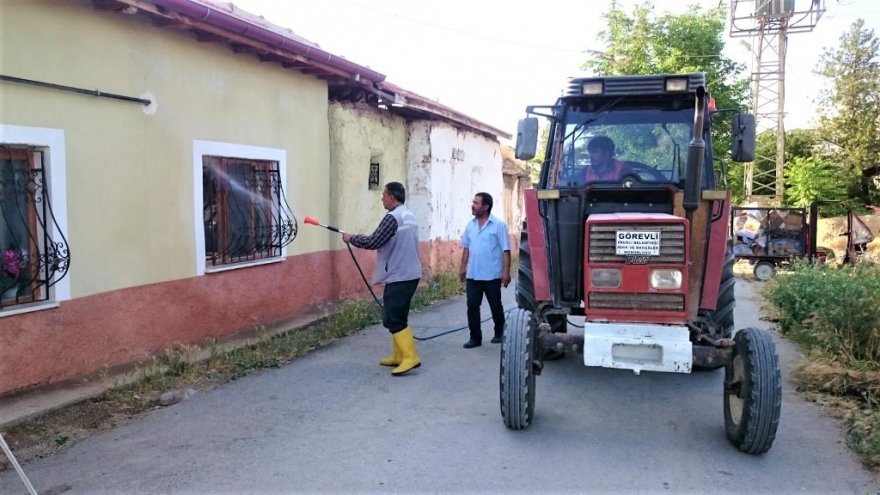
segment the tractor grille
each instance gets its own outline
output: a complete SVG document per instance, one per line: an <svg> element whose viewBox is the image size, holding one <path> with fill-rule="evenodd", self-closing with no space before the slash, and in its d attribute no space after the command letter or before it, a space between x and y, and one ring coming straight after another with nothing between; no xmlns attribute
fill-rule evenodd
<svg viewBox="0 0 880 495"><path fill-rule="evenodd" d="M625 263L627 257L616 253L616 236L618 230L635 231L660 231L660 256L648 256L648 264L661 263L684 263L686 259L685 246L685 229L682 223L670 224L641 224L637 225L627 224L614 224L596 223L590 225L589 263L614 262Z"/></svg>
<svg viewBox="0 0 880 495"><path fill-rule="evenodd" d="M685 297L681 294L630 293L591 292L589 296L589 309L642 311L672 311L679 312L684 311Z"/></svg>

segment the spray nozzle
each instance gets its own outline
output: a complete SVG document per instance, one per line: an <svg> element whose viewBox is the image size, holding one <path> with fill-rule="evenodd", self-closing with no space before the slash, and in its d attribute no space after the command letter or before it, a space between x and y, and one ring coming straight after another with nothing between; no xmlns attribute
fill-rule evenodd
<svg viewBox="0 0 880 495"><path fill-rule="evenodd" d="M339 229L336 227L327 225L319 222L318 220L308 216L306 216L303 221L307 224L323 227L329 230L340 233L345 233L344 231Z"/></svg>

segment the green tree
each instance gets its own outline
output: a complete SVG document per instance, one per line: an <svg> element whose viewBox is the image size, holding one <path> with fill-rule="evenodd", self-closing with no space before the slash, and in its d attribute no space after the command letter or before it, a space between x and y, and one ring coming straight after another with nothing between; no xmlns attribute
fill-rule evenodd
<svg viewBox="0 0 880 495"><path fill-rule="evenodd" d="M796 129L786 133L784 160L786 168L795 159L813 159L821 161L821 157L816 154L816 149L819 142L816 131L808 129ZM766 157L775 157L776 149L776 132L765 132L757 136L756 148L757 150L754 168L756 175L772 171L775 175L775 159L771 160ZM741 203L744 199L741 193L744 189L745 173L745 164L733 163L729 171L730 186L734 193L734 203ZM783 204L790 204L785 200ZM786 198L790 197L786 193Z"/></svg>
<svg viewBox="0 0 880 495"><path fill-rule="evenodd" d="M880 165L880 134L877 127L880 122L880 63L877 58L880 45L873 30L866 28L862 19L858 19L840 38L839 46L825 49L815 72L828 80L829 84L819 97L820 118L818 128L819 136L832 145L830 153L832 159L850 179L849 194L864 204L871 202L877 191L864 172L870 172Z"/></svg>
<svg viewBox="0 0 880 495"><path fill-rule="evenodd" d="M719 109L745 110L748 100L749 81L741 75L745 68L722 55L727 17L725 5L706 10L697 5L690 6L689 13L681 15L666 14L655 16L650 2L634 7L631 15L624 12L617 2L613 1L609 10L603 16L607 22L607 29L600 32L597 37L607 48L599 57L585 62L581 68L602 75L621 75L706 72L708 87ZM712 128L713 148L716 170L720 172L722 165L728 172L728 183L740 188L733 192L742 194L742 166L730 167L729 153L730 139L730 114L719 114Z"/></svg>
<svg viewBox="0 0 880 495"><path fill-rule="evenodd" d="M820 158L811 156L807 157L799 156L786 163L784 174L786 184L785 195L785 204L798 207L807 207L815 200L820 200L823 216L833 216L845 213L845 209L840 202L847 200L847 182L840 174L838 169Z"/></svg>
<svg viewBox="0 0 880 495"><path fill-rule="evenodd" d="M815 156L815 149L819 140L816 131L811 129L796 129L786 132L784 159L786 163L790 162L797 158L809 158Z"/></svg>

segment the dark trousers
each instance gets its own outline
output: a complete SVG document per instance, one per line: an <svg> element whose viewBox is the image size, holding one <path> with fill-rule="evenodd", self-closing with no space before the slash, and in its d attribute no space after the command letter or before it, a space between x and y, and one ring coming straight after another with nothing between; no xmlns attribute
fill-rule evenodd
<svg viewBox="0 0 880 495"><path fill-rule="evenodd" d="M408 315L410 308L412 298L418 286L419 279L415 279L408 281L392 282L385 284L383 295L383 325L393 334L405 329L408 325Z"/></svg>
<svg viewBox="0 0 880 495"><path fill-rule="evenodd" d="M480 308L484 293L490 306L494 327L495 336L502 336L505 321L504 312L501 300L501 280L499 279L485 281L481 280L467 279L466 284L467 312L468 324L471 339L481 343L482 336L481 327Z"/></svg>

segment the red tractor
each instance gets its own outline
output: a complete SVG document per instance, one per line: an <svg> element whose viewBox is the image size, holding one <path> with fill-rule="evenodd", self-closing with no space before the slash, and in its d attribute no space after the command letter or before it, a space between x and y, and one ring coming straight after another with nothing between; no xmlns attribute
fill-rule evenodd
<svg viewBox="0 0 880 495"><path fill-rule="evenodd" d="M749 327L734 333L734 258L729 237L731 191L721 188L714 168L709 128L716 111L711 107L704 74L574 78L554 106L528 106L529 117L519 122L516 146L516 158L531 159L537 152L538 115L549 119L548 141L537 188L525 191L526 219L521 237L516 295L518 307L508 316L501 353L500 396L502 418L509 429L526 429L534 418L536 382L549 352L583 354L584 365L643 371L690 373L694 368L715 369L725 366L723 397L727 436L738 449L755 455L768 451L775 437L781 408L781 374L774 343L768 332ZM732 159L738 162L754 159L755 123L752 115L735 114L732 129ZM585 316L583 334L568 331L568 316Z"/></svg>

